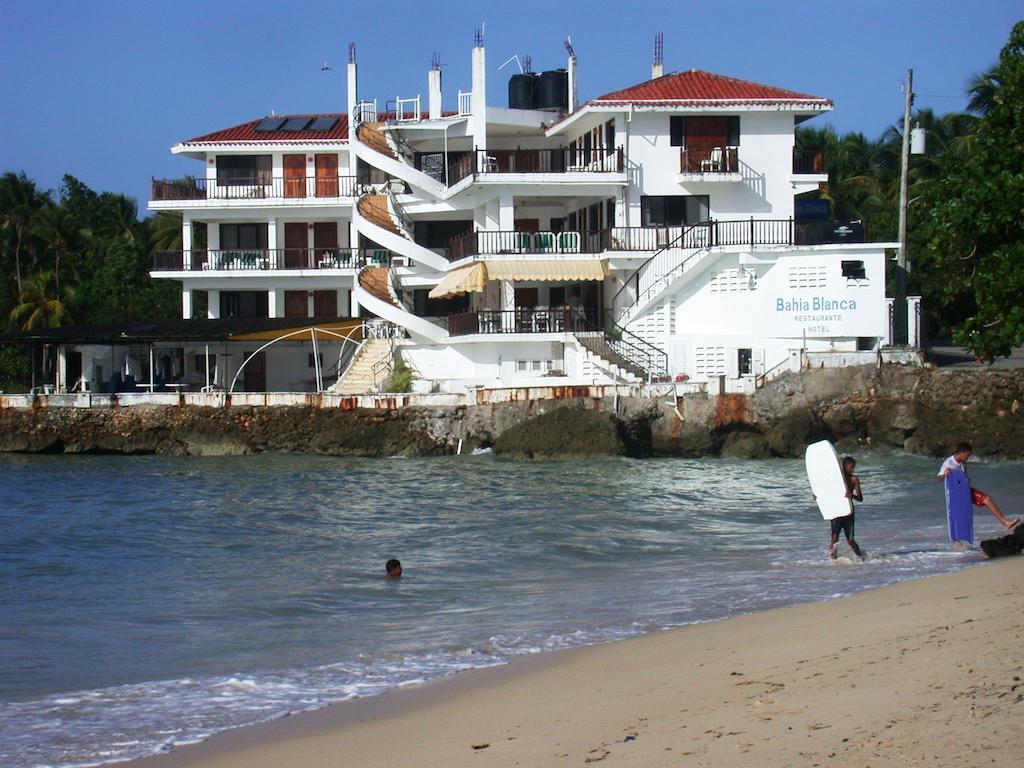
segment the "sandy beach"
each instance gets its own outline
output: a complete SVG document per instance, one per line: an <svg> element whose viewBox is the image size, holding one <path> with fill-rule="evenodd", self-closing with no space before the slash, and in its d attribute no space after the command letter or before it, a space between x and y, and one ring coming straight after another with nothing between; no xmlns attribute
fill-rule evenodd
<svg viewBox="0 0 1024 768"><path fill-rule="evenodd" d="M853 765L1006 766L1019 764L1024 746L1020 717L1024 714L1024 612L1021 608L1024 558L1009 558L951 574L901 583L843 598L650 634L630 640L523 659L504 667L463 673L445 680L218 735L204 743L132 763L139 768L317 768L331 766L549 766L600 763L611 766L734 766Z"/></svg>

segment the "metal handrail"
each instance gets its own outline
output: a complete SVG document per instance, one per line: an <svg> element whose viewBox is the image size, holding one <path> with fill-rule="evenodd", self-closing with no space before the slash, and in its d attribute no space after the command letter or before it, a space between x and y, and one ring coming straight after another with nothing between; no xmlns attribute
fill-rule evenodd
<svg viewBox="0 0 1024 768"><path fill-rule="evenodd" d="M640 300L639 278L642 271L660 255L672 249L680 247L680 243L684 241L687 236L698 227L706 227L708 223L699 223L685 226L679 235L658 250L642 263L634 271L623 283L612 299L612 307L616 306L620 297L635 278L636 284L636 297L630 306L622 309L623 313L637 304Z"/></svg>
<svg viewBox="0 0 1024 768"><path fill-rule="evenodd" d="M791 365L791 361L789 357L786 357L771 368L755 377L755 387L760 388L766 385L769 380L769 376L782 367Z"/></svg>
<svg viewBox="0 0 1024 768"><path fill-rule="evenodd" d="M392 207L392 211L398 220L400 226L405 232L407 239L412 240L415 227L413 220L408 215L399 201L394 191L393 185L390 181L386 186L387 195Z"/></svg>
<svg viewBox="0 0 1024 768"><path fill-rule="evenodd" d="M613 308L625 290L635 281L636 298L629 306L622 308L620 318L640 302L642 296L647 297L653 288L662 284L666 278L685 270L685 266L696 256L718 246L792 245L795 241L795 224L793 219L751 219L723 221L713 220L685 226L680 235L654 253L637 268L624 282L613 298ZM640 275L657 259L668 250L693 249L683 260L655 277L645 291L640 291Z"/></svg>
<svg viewBox="0 0 1024 768"><path fill-rule="evenodd" d="M641 348L646 348L651 358L658 360L656 375L668 375L668 355L665 351L643 338L624 328L615 321L611 310L606 310L606 321L605 332L608 333L608 323L614 331L630 343Z"/></svg>

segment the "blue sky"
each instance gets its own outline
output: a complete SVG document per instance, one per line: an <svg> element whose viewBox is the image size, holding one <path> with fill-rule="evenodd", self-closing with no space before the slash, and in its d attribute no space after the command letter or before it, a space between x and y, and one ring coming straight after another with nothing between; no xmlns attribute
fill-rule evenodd
<svg viewBox="0 0 1024 768"><path fill-rule="evenodd" d="M536 71L565 66L564 38L571 37L579 59L581 100L649 79L654 34L665 33L665 72L695 68L834 98L835 112L812 122L877 136L903 113L900 83L908 66L914 68L918 104L943 113L964 108L964 87L971 76L994 63L1013 23L1022 17L1020 1L976 0L970 3L926 2L922 0L841 2L835 0L639 3L583 2L351 2L195 0L95 0L4 0L0 36L0 171L24 170L43 187L55 188L67 171L96 189L123 192L136 198L144 210L151 178L195 173L201 165L169 154L168 147L183 139L276 112L344 111L347 44L357 43L361 97L383 100L426 93L426 73L434 50L441 54L446 107L452 106L458 88L468 89L473 29L485 24L490 104L504 105L510 65L499 72L497 66L514 54L531 54Z"/></svg>

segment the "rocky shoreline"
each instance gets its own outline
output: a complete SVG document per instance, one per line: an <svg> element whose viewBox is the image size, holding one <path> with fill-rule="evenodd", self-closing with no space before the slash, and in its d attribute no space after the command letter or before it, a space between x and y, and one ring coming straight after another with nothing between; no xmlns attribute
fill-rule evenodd
<svg viewBox="0 0 1024 768"><path fill-rule="evenodd" d="M693 393L674 398L625 397L537 399L475 405L417 406L343 409L305 406L231 407L168 406L0 408L0 452L91 454L237 455L264 452L293 452L368 457L441 455L492 446L496 455L513 459L556 459L606 455L763 458L800 456L808 441L829 437L848 450L862 445L884 446L930 456L945 455L957 441L970 440L979 454L1001 458L1024 458L1024 371L945 371L892 365L816 370L784 376L750 395Z"/></svg>

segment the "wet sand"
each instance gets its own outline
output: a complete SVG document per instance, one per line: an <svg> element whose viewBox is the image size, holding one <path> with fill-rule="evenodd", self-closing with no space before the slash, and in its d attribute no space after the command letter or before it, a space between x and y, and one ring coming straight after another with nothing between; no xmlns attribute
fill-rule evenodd
<svg viewBox="0 0 1024 768"><path fill-rule="evenodd" d="M134 768L322 768L341 766L441 766L485 768L586 765L655 767L660 766L1006 766L1020 764L1024 750L1024 557L1012 557L951 574L897 584L829 602L808 604L656 633L625 641L523 659L501 668L472 671L429 684L220 734L207 742L131 763Z"/></svg>

